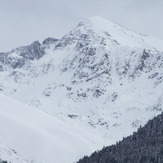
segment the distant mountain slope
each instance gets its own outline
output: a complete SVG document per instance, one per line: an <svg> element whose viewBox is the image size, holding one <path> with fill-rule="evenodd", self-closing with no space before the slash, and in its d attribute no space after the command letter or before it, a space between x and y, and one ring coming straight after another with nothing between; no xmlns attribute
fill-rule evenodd
<svg viewBox="0 0 163 163"><path fill-rule="evenodd" d="M31 61L35 60L39 60L40 58L44 56L45 52L45 49L49 47L47 46L50 44L54 44L59 40L51 37L49 37L44 40L42 44L38 41L35 41L31 44L27 46L17 47L19 48L14 49L9 52L4 53L0 53L0 71L7 71L8 69L12 69L21 68L26 64Z"/></svg>
<svg viewBox="0 0 163 163"><path fill-rule="evenodd" d="M80 163L162 163L163 161L163 112L162 114L149 121L143 128L139 128L137 132L133 134L133 135L123 139L124 140L120 142L115 145L103 148L101 151L98 151L94 153L89 157L85 157L79 161L77 162Z"/></svg>

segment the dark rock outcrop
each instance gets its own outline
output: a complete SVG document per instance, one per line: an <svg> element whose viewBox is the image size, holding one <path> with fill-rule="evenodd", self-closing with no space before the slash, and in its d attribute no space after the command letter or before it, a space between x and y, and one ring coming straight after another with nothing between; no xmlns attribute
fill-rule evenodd
<svg viewBox="0 0 163 163"><path fill-rule="evenodd" d="M34 60L36 59L37 60L41 58L45 53L44 54L44 49L40 43L38 42L40 41L34 41L31 45L27 46L18 47L18 48L12 50L12 51L5 53L0 53L0 70L2 71L4 69L3 66L6 65L13 68L13 69L18 68L20 68L24 66L27 61Z"/></svg>
<svg viewBox="0 0 163 163"><path fill-rule="evenodd" d="M45 39L42 43L43 44L48 44L55 43L59 40L58 39L51 37L49 37Z"/></svg>

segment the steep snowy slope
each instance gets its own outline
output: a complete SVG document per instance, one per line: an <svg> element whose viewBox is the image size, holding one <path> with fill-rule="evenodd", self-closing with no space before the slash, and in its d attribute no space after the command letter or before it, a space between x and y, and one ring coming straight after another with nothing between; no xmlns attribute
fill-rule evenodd
<svg viewBox="0 0 163 163"><path fill-rule="evenodd" d="M39 47L43 47L44 53L41 57L26 61L21 67L19 66L13 68L5 62L1 62L3 68L0 74L0 84L1 92L13 98L43 110L61 119L69 121L78 126L87 126L92 127L93 132L100 135L103 139L107 138L106 145L130 134L140 126L145 124L147 120L158 114L162 111L163 105L163 41L153 38L134 33L120 26L98 17L94 17L86 20L78 24L79 25L59 40L49 41ZM13 53L8 54L12 55Z"/></svg>
<svg viewBox="0 0 163 163"><path fill-rule="evenodd" d="M16 152L15 151L15 150L9 148L2 144L0 144L0 161L3 161L1 160L13 163L26 163L28 162L20 158L20 156L18 156Z"/></svg>
<svg viewBox="0 0 163 163"><path fill-rule="evenodd" d="M4 160L12 161L14 163L21 163L25 162L20 157L31 162L43 162L50 163L54 162L67 163L71 163L79 158L85 154L89 153L99 147L102 143L100 138L92 132L92 134L88 131L92 131L87 127L82 127L75 124L71 123L67 120L67 121L58 120L58 119L44 112L34 108L25 105L10 99L0 94L0 142L11 148L11 150L3 145L0 145L0 158ZM16 152L18 153L19 157L17 156Z"/></svg>

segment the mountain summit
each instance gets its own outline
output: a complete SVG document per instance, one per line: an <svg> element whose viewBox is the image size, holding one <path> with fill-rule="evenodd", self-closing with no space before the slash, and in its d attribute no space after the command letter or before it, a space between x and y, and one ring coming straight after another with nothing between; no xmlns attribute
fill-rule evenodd
<svg viewBox="0 0 163 163"><path fill-rule="evenodd" d="M133 32L132 31L125 28L120 25L113 23L101 17L97 16L96 17L92 17L87 19L84 21L79 23L78 27L76 29L80 30L82 32L91 31L91 30L95 33L106 38L106 37L116 41L122 46L139 47L154 47L158 49L163 50L162 46L163 42L163 41L158 39L147 36Z"/></svg>

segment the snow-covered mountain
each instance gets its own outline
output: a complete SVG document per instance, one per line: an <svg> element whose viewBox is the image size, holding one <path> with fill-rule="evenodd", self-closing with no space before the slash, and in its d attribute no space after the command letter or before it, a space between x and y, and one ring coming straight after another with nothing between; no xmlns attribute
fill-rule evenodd
<svg viewBox="0 0 163 163"><path fill-rule="evenodd" d="M78 24L78 26L60 39L49 38L43 41L43 43L35 42L29 46L17 48L8 53L0 53L0 65L1 69L0 76L0 91L4 94L24 103L45 111L46 112L57 119L75 124L83 129L83 134L87 128L91 128L91 132L105 140L105 144L96 143L99 145L108 145L130 134L140 126L145 124L147 120L162 112L163 104L163 41L147 36L137 34L121 26L108 21L99 17L95 17L86 20Z"/></svg>

